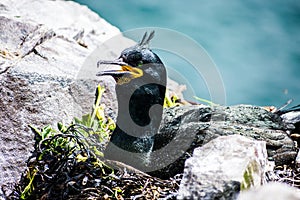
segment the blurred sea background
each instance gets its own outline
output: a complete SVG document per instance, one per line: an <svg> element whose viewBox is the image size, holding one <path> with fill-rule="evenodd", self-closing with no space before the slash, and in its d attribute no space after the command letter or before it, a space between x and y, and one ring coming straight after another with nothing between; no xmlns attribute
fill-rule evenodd
<svg viewBox="0 0 300 200"><path fill-rule="evenodd" d="M171 29L183 33L198 42L207 52L218 68L226 90L226 105L243 104L268 105L281 106L290 99L294 100L293 105L300 104L300 1L296 0L242 0L219 1L191 0L186 1L174 0L170 1L152 0L128 0L124 1L118 0L74 0L79 3L87 6L113 25L124 31L131 29L145 27L159 27ZM182 73L186 73L185 61L179 61L170 55L159 52L158 54L169 68L173 68ZM210 96L204 81L200 82L190 81L197 96L210 100ZM189 100L196 101L193 97L188 96ZM187 77L193 77L193 74L188 74Z"/></svg>

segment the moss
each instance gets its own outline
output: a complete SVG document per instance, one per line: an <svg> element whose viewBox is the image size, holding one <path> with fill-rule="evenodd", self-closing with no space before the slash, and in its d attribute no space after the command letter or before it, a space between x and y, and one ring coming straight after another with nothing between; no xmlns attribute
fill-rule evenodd
<svg viewBox="0 0 300 200"><path fill-rule="evenodd" d="M258 167L256 162L255 161L251 161L253 162L250 162L245 171L243 175L243 179L241 183L241 188L242 192L243 190L247 190L253 186L254 186L254 174L257 173L259 168Z"/></svg>

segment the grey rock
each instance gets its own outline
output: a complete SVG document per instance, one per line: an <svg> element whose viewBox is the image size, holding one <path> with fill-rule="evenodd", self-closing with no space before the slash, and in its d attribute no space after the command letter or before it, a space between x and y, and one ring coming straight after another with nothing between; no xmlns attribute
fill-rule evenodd
<svg viewBox="0 0 300 200"><path fill-rule="evenodd" d="M186 160L184 172L179 190L178 199L208 199L236 199L240 189L247 189L247 188L259 186L264 183L265 178L264 175L267 159L266 144L262 141L258 141L237 135L230 136L222 136L215 139L201 147L195 149L192 157Z"/></svg>
<svg viewBox="0 0 300 200"><path fill-rule="evenodd" d="M269 183L254 189L250 189L249 191L245 191L241 192L238 198L238 200L254 200L252 199L259 200L299 200L300 198L300 190L293 187L291 187L286 184L281 183L277 183L273 182L275 183Z"/></svg>
<svg viewBox="0 0 300 200"><path fill-rule="evenodd" d="M185 160L190 157L194 149L203 145L220 136L233 135L242 135L260 141L265 141L268 153L268 158L275 161L277 165L282 164L288 164L295 160L297 150L293 141L287 134L285 125L279 116L260 107L246 105L228 106L217 106L213 108L206 106L193 105L189 106L184 106L165 109L159 133L155 137L155 143L152 161L155 171L150 174L164 178L175 175L183 171ZM171 164L166 166L167 162ZM162 168L159 170L155 169Z"/></svg>
<svg viewBox="0 0 300 200"><path fill-rule="evenodd" d="M300 112L298 107L298 110L287 112L282 114L281 117L285 123L289 125L292 129L297 129L295 130L299 132L300 128L299 129L300 123Z"/></svg>
<svg viewBox="0 0 300 200"><path fill-rule="evenodd" d="M131 46L133 42L118 35L120 31L109 24L87 8L71 1L33 0L2 0L0 4L0 97L0 185L5 184L3 188L9 190L10 184L15 183L23 172L33 144L33 134L28 127L29 123L39 128L49 124L55 126L57 122L62 121L69 123L74 116L80 116L91 111L96 86L99 83L107 89L102 100L110 116L115 118L116 108L116 100L113 79L106 77L98 78L94 76L97 72L96 63L98 59L115 59L124 48ZM237 134L261 140L266 141L270 158L275 159L277 155L289 155L289 160L293 160L294 144L285 132L285 125L277 116L258 107L239 105L241 106L211 108L206 106L188 106L171 108L165 110L160 132L156 137L156 143L154 148L153 161L157 169L165 168L161 176L168 176L182 172L185 160L189 158L194 149L220 136ZM224 188L236 187L236 182L224 182ZM170 91L182 91L183 87L170 83L176 87ZM286 156L278 156L277 162L286 162L280 158ZM113 41L108 39L114 37Z"/></svg>
<svg viewBox="0 0 300 200"><path fill-rule="evenodd" d="M182 173L185 160L189 157L195 147L201 146L203 144L203 140L206 140L202 136L201 132L209 127L209 124L211 112L211 108L207 106L199 105L194 106L183 106L164 109L163 118L159 132L155 137L153 151L151 155L151 159L150 174L156 176L163 178L167 178L175 175L179 173Z"/></svg>
<svg viewBox="0 0 300 200"><path fill-rule="evenodd" d="M260 107L248 105L236 105L238 106L222 107L218 107L213 111L212 118L212 122L210 128L206 131L211 132L219 133L219 135L228 135L237 134L253 138L257 140L261 140L266 141L269 159L275 161L276 165L287 164L295 159L297 150L293 141L287 133L287 124L281 119L279 115L270 112Z"/></svg>
<svg viewBox="0 0 300 200"><path fill-rule="evenodd" d="M74 116L78 117L91 111L94 101L95 89L99 83L107 88L102 101L107 105L107 110L113 118L115 116L116 106L114 87L114 82L105 78L99 79L86 69L97 71L95 59L99 57L111 57L119 52L111 50L116 48L102 44L107 39L120 33L118 29L109 24L87 8L71 1L31 0L22 0L18 1L8 0L3 0L0 4L0 86L0 176L0 184L7 194L13 183L17 182L25 168L27 160L33 148L33 134L30 130L28 125L33 125L40 128L48 124L55 126L57 122L62 121L69 124ZM119 49L127 48L127 42L117 44ZM95 51L96 47L101 50Z"/></svg>
<svg viewBox="0 0 300 200"><path fill-rule="evenodd" d="M115 59L123 49L132 45L133 41L122 37L118 29L112 26L87 8L71 1L31 0L22 0L18 1L8 0L2 0L0 7L1 14L0 19L0 111L1 120L0 125L0 185L4 185L5 189L9 190L13 183L17 182L25 168L26 162L33 148L33 134L28 125L33 125L39 128L49 124L55 127L57 122L70 123L74 116L78 117L91 111L96 87L99 83L106 88L102 101L106 106L107 113L115 120L117 105L114 84L112 77L103 77L99 78L95 76L97 71L96 64L99 59Z"/></svg>
<svg viewBox="0 0 300 200"><path fill-rule="evenodd" d="M6 200L7 199L3 191L2 192L2 188L0 188L0 200Z"/></svg>
<svg viewBox="0 0 300 200"><path fill-rule="evenodd" d="M250 105L237 105L235 106L216 106L212 116L212 120L215 121L227 121L231 123L248 125L250 126L262 128L277 129L283 130L285 128L285 124L284 124L279 116L268 111L261 107Z"/></svg>
<svg viewBox="0 0 300 200"><path fill-rule="evenodd" d="M298 151L295 161L295 164L298 169L300 169L300 151Z"/></svg>
<svg viewBox="0 0 300 200"><path fill-rule="evenodd" d="M281 116L283 120L287 123L293 124L298 123L300 122L300 111L297 111L293 112L289 112L282 115Z"/></svg>

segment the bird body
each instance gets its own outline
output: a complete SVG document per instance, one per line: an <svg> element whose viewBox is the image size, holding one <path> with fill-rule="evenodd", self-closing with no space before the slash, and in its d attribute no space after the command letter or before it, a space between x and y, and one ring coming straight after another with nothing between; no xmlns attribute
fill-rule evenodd
<svg viewBox="0 0 300 200"><path fill-rule="evenodd" d="M147 166L151 161L150 156L154 142L154 136L158 131L162 117L163 108L166 86L166 70L160 58L147 47L149 42L153 37L154 31L148 37L146 33L140 43L135 46L125 49L117 60L113 61L99 61L98 65L106 64L117 65L121 66L122 70L109 70L100 72L98 75L110 75L116 80L116 90L118 105L118 112L116 124L116 128L111 136L110 142L107 146L104 155L106 158L123 162L143 171L147 168Z"/></svg>

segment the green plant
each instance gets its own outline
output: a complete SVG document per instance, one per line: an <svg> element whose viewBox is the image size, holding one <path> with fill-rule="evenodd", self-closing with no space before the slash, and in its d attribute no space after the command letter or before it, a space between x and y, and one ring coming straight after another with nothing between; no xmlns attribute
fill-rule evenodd
<svg viewBox="0 0 300 200"><path fill-rule="evenodd" d="M114 121L109 117L106 117L105 112L105 106L104 104L100 104L102 96L105 90L105 89L98 85L96 95L96 101L94 106L93 107L93 111L91 114L87 114L82 116L81 119L77 118L74 118L74 124L78 124L83 126L82 128L78 128L77 132L82 135L86 138L85 141L88 147L94 151L98 156L103 156L103 154L101 150L103 150L103 146L99 148L99 143L102 143L108 140L111 132L115 129L116 126ZM90 129L89 131L86 129Z"/></svg>
<svg viewBox="0 0 300 200"><path fill-rule="evenodd" d="M27 199L33 191L34 190L33 181L35 176L37 172L37 170L35 169L31 170L29 170L27 174L27 177L29 181L28 185L26 186L20 196L20 199Z"/></svg>
<svg viewBox="0 0 300 200"><path fill-rule="evenodd" d="M210 106L217 106L218 104L213 103L213 102L206 99L201 98L196 96L194 96L195 99L201 102L203 102L209 105Z"/></svg>
<svg viewBox="0 0 300 200"><path fill-rule="evenodd" d="M107 137L108 133L114 130L115 126L114 122L110 117L106 117L105 114L105 106L104 104L100 104L102 96L105 90L105 89L98 85L96 95L96 101L94 106L93 107L93 112L90 114L83 115L81 119L75 117L73 123L76 124L80 124L86 127L90 128L95 132L104 137Z"/></svg>
<svg viewBox="0 0 300 200"><path fill-rule="evenodd" d="M175 95L170 96L169 91L167 88L164 101L164 106L162 107L167 108L178 106L181 105L181 104L177 102L179 100L178 96L174 94Z"/></svg>
<svg viewBox="0 0 300 200"><path fill-rule="evenodd" d="M32 130L35 134L35 150L30 162L28 164L28 170L22 178L25 183L24 189L20 193L20 199L26 199L34 197L36 193L35 188L37 187L41 190L47 190L52 187L56 181L59 181L63 174L71 170L79 165L92 165L93 168L98 168L102 175L108 176L106 175L113 173L113 170L106 165L100 158L103 157L102 151L104 147L104 143L109 140L110 133L114 130L115 124L111 118L106 117L103 104L100 104L102 96L105 90L101 86L97 86L96 101L91 114L82 115L81 119L75 118L71 124L67 126L62 123L58 122L58 130L53 129L50 125L46 126L40 130L33 126L29 125Z"/></svg>
<svg viewBox="0 0 300 200"><path fill-rule="evenodd" d="M125 167L113 169L107 165L108 161L103 157L102 151L105 145L105 141L109 140L110 134L116 126L112 119L105 115L104 105L100 103L104 89L99 86L97 86L96 100L91 114L84 115L80 118L75 118L69 126L59 122L57 130L49 126L39 129L33 126L29 126L35 134L35 148L33 154L28 160L27 169L16 186L9 199L13 200L22 199L118 199L135 199L139 198L154 199L166 197L177 192L180 179L163 180L143 174L132 172ZM170 99L171 105L177 103Z"/></svg>

